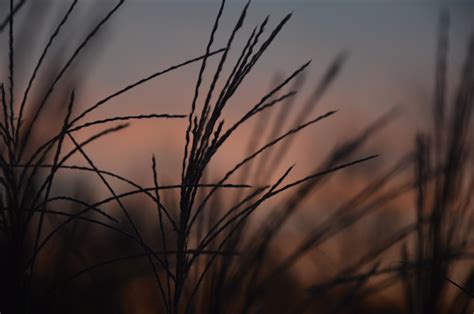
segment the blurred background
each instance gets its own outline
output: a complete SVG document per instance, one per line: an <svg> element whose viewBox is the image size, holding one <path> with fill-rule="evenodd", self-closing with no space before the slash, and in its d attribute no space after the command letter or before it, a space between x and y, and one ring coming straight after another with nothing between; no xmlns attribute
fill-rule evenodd
<svg viewBox="0 0 474 314"><path fill-rule="evenodd" d="M474 3L468 1L270 0L255 0L250 4L244 25L235 38L223 76L229 75L253 28L270 15L268 28L272 30L287 13L293 12L291 19L252 70L223 112L226 125L232 125L277 83L310 59L311 64L293 86L299 90L292 102L283 105L288 110L272 109L262 118L252 119L234 133L210 163L203 181L215 182L247 155L252 146L259 147L286 130L329 111L337 110L336 114L305 130L275 149L278 154L259 156L246 175L237 176L229 181L257 186L273 184L291 164L296 166L286 179L290 182L306 176L323 166L377 154L378 158L332 174L300 194L289 192L270 201L252 215L241 243L251 256L244 262L233 260L222 295L215 296L217 284L209 278L193 312L198 313L283 313L290 312L431 313L432 308L411 304L434 282L419 280L411 286L404 271L396 268L394 284L378 287L379 281L370 279L373 290L363 302L358 288L326 291L308 304L304 291L337 278L360 259L365 262L354 268L366 273L382 267L378 263L391 268L417 253L414 235L420 228L404 233L405 226L421 221L416 215L421 186L385 199L384 195L405 182L416 182L416 161L406 164L388 184L376 183L410 153L417 154L423 148L415 139L421 133L432 140L430 154L449 155L453 147L437 145L432 109L437 98L440 42L446 39L446 110L443 116L449 126L455 126L459 89L467 79L462 74L470 57L468 47L474 28ZM52 95L52 105L33 131L33 148L61 127L68 93L74 87L76 114L126 86L154 73L203 54L219 7L219 1L183 0L172 1L128 0L90 42ZM85 150L98 168L129 178L141 186L153 186L152 155L157 158L160 180L163 184L179 184L188 119L150 119L131 122L127 129L91 143ZM137 261L131 271L126 264L107 266L78 281L56 299L38 290L34 303L46 310L81 312L154 313L162 305L153 290L150 270ZM114 116L161 113L189 115L201 62L195 62L147 82L112 100L88 116L88 122ZM95 262L134 251L106 231L85 226L65 230L40 256L37 286L55 286L70 274ZM72 1L47 0L15 1L18 7L15 17L15 94L20 99L44 46ZM97 23L115 6L116 1L80 1L48 53L29 99L41 99L45 87ZM94 173L77 171L60 171L52 188L53 195L74 194L96 201L110 197L110 191ZM444 282L436 313L472 312L472 291ZM149 242L161 246L156 224L148 218L157 211L142 194L127 200L127 204ZM458 168L459 194L449 199L463 203L463 223L471 223L472 158L466 147L465 164ZM223 48L246 2L232 0L226 3L212 49ZM4 21L0 35L2 79L7 83L9 66L8 31L9 1L1 0L0 5L0 22ZM473 261L469 259L451 262L443 276L465 287L465 283L472 285ZM277 283L266 279L284 260L320 231L322 235L334 232L334 236L310 246L287 267ZM208 215L215 215L235 197L227 191L216 196ZM161 197L170 208L178 208L179 192L168 191ZM472 144L472 118L468 114L462 148ZM289 218L271 220L277 207L296 208ZM75 138L82 142L103 128L99 125L80 131ZM230 279L248 271L257 284L235 283ZM471 243L474 235L471 229L454 224L452 228L463 232L462 238ZM80 153L67 160L66 165L89 165ZM203 91L210 87L213 71L204 72ZM116 181L113 186L117 193L127 192L131 187ZM272 245L251 243L271 233ZM82 305L72 309L67 304L77 304L83 290L89 290ZM72 257L59 257L68 246L78 250ZM436 190L422 195L434 200L425 202L436 207ZM218 57L209 57L209 68L217 68ZM119 210L113 203L106 211L119 215ZM342 304L341 308L330 308L326 300ZM462 252L469 256L472 244L466 244ZM74 143L64 141L65 150L74 149ZM373 207L380 209L369 215L363 210ZM247 293L246 301L237 298L238 292ZM221 305L209 300L214 296L223 300ZM50 229L59 222L54 218L47 225ZM227 263L219 261L215 275ZM368 197L357 199L366 189L370 192ZM261 250L265 251L265 260L256 257ZM294 195L300 195L296 204L290 205ZM328 76L330 84L319 90ZM323 229L326 222L337 229ZM345 229L338 226L352 220ZM264 263L263 271L256 261ZM346 217L345 210L355 215Z"/></svg>

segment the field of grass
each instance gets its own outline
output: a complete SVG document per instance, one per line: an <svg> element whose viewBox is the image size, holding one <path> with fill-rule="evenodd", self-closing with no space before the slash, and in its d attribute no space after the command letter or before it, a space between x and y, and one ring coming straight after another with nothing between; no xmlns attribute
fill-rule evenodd
<svg viewBox="0 0 474 314"><path fill-rule="evenodd" d="M16 22L17 12L27 11L30 19L37 18L38 4L27 0L4 0L1 7L9 12L0 26L3 38L9 39L4 54L8 65L0 89L1 104L0 127L0 313L410 313L414 314L469 313L474 312L474 212L473 208L474 178L472 153L474 90L474 36L467 46L466 58L452 98L448 86L450 19L448 10L440 13L436 64L431 111L424 117L430 127L420 130L401 159L378 172L370 169L384 151L368 152L362 147L396 117L396 109L371 122L360 132L347 134L344 141L335 143L333 151L321 152L323 161L306 170L306 175L294 178L294 165L286 165L286 155L295 148L298 134L330 122L337 110L314 114L317 103L336 80L347 60L346 52L336 56L306 100L298 97L311 61L304 60L286 76L276 76L270 88L234 122L225 112L261 59L271 52L271 47L292 17L290 13L274 24L266 17L248 35L242 31L252 3L246 2L224 44L215 42L226 8L225 0L216 3L216 15L207 38L203 38L202 54L149 74L84 108L77 106L78 92L92 62L85 52L102 34L126 0L116 1L105 15L88 25L88 34L67 55L59 39L76 11L79 0L73 0L51 32L31 70L21 67L22 58L30 57L24 51L34 40ZM180 161L179 178L161 178L160 157L149 156L149 165L130 165L150 177L150 187L98 166L87 145L123 135L131 123L166 121L184 123L182 155L172 156ZM91 114L145 83L192 64L198 65L192 99L185 114L173 112L129 115L116 114L100 120L91 119ZM337 204L316 222L295 226L300 211L314 205L332 176L359 168L367 179L351 196L337 197ZM242 145L247 156L221 174L213 168L216 155L229 147L230 140L240 129L251 128L250 136ZM340 244L345 263L336 269L320 265L323 250ZM397 223L387 212L401 196L410 200L402 210L409 223ZM285 239L289 225L299 229L298 241ZM371 237L351 247L360 227ZM67 176L71 183L78 173L85 178L68 185L57 177ZM16 83L26 74L25 84ZM241 40L244 49L235 48Z"/></svg>

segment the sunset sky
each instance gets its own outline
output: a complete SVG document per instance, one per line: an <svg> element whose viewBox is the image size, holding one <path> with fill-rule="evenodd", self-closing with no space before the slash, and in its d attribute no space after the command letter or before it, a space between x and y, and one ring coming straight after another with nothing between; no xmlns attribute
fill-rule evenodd
<svg viewBox="0 0 474 314"><path fill-rule="evenodd" d="M340 52L348 52L349 57L339 76L313 112L315 116L334 109L340 110L334 118L307 131L300 139L287 160L298 164L296 173L303 174L315 159L322 159L337 140L361 129L376 118L396 106L402 109L398 119L368 150L382 151L389 156L400 148L410 146L413 131L426 125L432 95L434 62L439 12L443 8L449 8L451 13L450 50L451 82L455 83L464 57L469 36L474 27L473 19L474 5L461 1L309 1L285 1L255 0L251 4L246 22L235 41L228 65L223 71L228 72L254 26L261 22L267 14L271 16L267 34L286 13L293 12L293 17L263 57L236 95L235 100L227 110L228 121L232 121L260 99L268 89L275 74L288 74L308 60L312 60L305 85L298 95L299 105L314 88L327 67ZM152 73L203 54L212 25L219 6L219 1L157 1L133 0L126 3L110 22L107 30L86 52L86 70L82 75L84 81L78 89L80 105L85 108L122 87ZM168 169L176 169L181 158L185 121L160 121L133 123L130 129L90 148L99 163L107 163L107 167L122 171L141 172L133 164L148 166L151 154L156 153ZM114 100L90 117L105 117L113 114L164 113L188 114L199 67L196 63L152 81ZM93 23L117 2L111 1L80 1L77 9L60 37L66 45L57 43L56 49L63 49L67 56L84 36ZM28 6L20 13L17 30L25 28L37 33L38 43L36 51L32 48L22 64L19 76L28 77L37 55L56 23L64 13L69 2L52 0L43 28L35 28L25 18ZM231 0L227 2L214 46L215 49L222 48L246 1ZM217 164L229 165L241 154L236 154L250 135L251 128L244 128L228 146L222 160L216 159ZM6 31L1 34L2 45L6 44ZM118 158L126 149L127 159ZM388 135L395 138L389 142L385 140Z"/></svg>
<svg viewBox="0 0 474 314"><path fill-rule="evenodd" d="M448 7L451 13L450 62L453 83L456 79L465 54L468 38L474 26L472 16L474 5L461 2L443 3L432 1L355 1L252 1L245 26L236 39L234 58L243 45L252 28L269 14L272 27L288 12L294 12L292 19L264 56L238 95L238 101L227 111L231 117L243 112L266 92L275 73L289 73L309 59L313 60L300 100L310 93L328 65L342 51L349 51L349 57L341 73L314 113L319 114L332 109L341 109L334 120L317 130L308 130L308 137L302 136L303 141L322 141L317 132L327 129L335 136L344 136L346 132L359 129L394 106L403 107L398 123L399 136L403 137L403 131L423 126L432 94L435 51L439 12L441 8ZM151 72L202 54L218 7L218 1L137 1L129 2L112 22L111 36L90 77L91 90L99 97ZM153 81L111 104L107 108L126 112L151 111L179 113L188 112L198 68L195 64ZM228 1L214 48L222 47L245 2L241 1ZM133 134L142 134L137 126ZM158 136L158 142L167 140ZM301 159L298 151L295 160ZM305 145L295 149L304 149Z"/></svg>

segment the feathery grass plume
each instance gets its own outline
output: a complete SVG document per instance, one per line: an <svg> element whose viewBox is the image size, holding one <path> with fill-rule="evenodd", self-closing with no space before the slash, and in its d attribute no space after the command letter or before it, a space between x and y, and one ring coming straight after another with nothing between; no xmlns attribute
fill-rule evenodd
<svg viewBox="0 0 474 314"><path fill-rule="evenodd" d="M258 115L265 115L270 109L295 95L296 91L291 91L280 97L275 96L303 72L308 67L309 61L279 82L253 106L234 123L225 130L224 125L223 111L242 82L291 17L291 14L286 15L258 48L258 43L268 22L268 17L252 33L219 94L215 103L211 106L211 100L227 60L228 53L237 34L244 22L250 2L246 3L228 39L225 52L221 56L200 111L198 101L205 72L208 68L207 57L203 59L197 79L186 131L186 140L182 165L182 186L179 204L179 218L176 244L175 269L176 281L173 300L173 313L186 312L191 311L194 297L207 272L214 262L214 258L210 259L199 277L197 284L191 290L187 306L183 307L183 295L190 270L200 255L199 251L204 249L221 233L229 229L229 236L235 232L235 222L239 226L248 219L251 213L265 201L290 188L307 182L321 175L341 169L353 163L319 170L315 176L310 176L287 185L276 193L269 192L232 216L231 215L240 205L231 208L207 234L192 257L186 254L189 242L193 237L195 224L204 214L210 199L230 177L245 164L280 141L329 116L335 112L330 112L304 124L301 116L289 131L278 137L271 140L255 152L241 161L220 180L218 185L209 192L201 203L196 203L200 182L213 157L237 129ZM221 2L206 48L206 55L210 51L224 11L225 1ZM318 96L323 93L338 71L340 64L339 60L329 70L318 89ZM218 246L219 251L227 241L225 240ZM362 159L356 163L369 159ZM303 112L308 113L306 108Z"/></svg>
<svg viewBox="0 0 474 314"><path fill-rule="evenodd" d="M15 19L21 8L29 8L35 3L24 1L9 1L9 8L6 20L0 24L0 32L8 26L8 85L0 84L2 117L0 132L2 140L0 159L1 206L1 262L0 311L7 313L31 313L50 312L58 301L57 296L47 296L42 289L45 284L38 278L44 275L44 267L37 267L38 259L43 258L46 245L54 236L66 243L74 238L60 231L70 221L74 227L79 222L100 227L134 240L136 244L150 259L153 266L155 261L161 261L161 255L144 243L138 230L133 237L117 219L100 208L101 204L95 205L84 198L50 196L58 190L56 175L66 169L97 174L107 183L104 175L124 181L139 189L138 193L149 195L158 188L146 189L112 172L98 169L90 158L86 159L92 167L70 166L65 164L70 158L79 153L86 157L83 147L105 136L124 129L128 124L117 125L100 131L79 144L70 134L80 132L90 127L124 121L156 119L183 119L186 115L174 114L155 114L117 115L93 121L78 122L91 112L113 99L155 78L202 59L221 53L221 49L156 72L121 89L74 116L74 92L68 101L65 97L57 103L56 94L68 93L80 84L80 68L72 67L84 58L81 54L121 7L125 1L119 0L93 28L69 57L65 58L64 51L54 52L60 34L76 12L79 1L72 0L46 42L27 82L22 97L14 97L21 86L16 84L18 73L22 68L17 57L18 47L26 49L35 42L27 38L35 31L31 29L17 35ZM78 213L58 210L53 200L62 200L84 208ZM69 139L76 145L70 152L64 152L65 143ZM97 212L101 217L97 219L83 216L81 212ZM51 110L56 110L60 123L51 123ZM49 130L43 134L34 133L37 127L49 126ZM57 53L53 62L44 62L51 53ZM166 186L162 188L178 189L182 185ZM110 201L121 201L114 192L115 197ZM34 94L43 95L39 98L30 96ZM43 13L49 10L47 3ZM40 75L41 70L45 72L45 76ZM231 184L222 187L235 187ZM149 252L155 252L152 257Z"/></svg>

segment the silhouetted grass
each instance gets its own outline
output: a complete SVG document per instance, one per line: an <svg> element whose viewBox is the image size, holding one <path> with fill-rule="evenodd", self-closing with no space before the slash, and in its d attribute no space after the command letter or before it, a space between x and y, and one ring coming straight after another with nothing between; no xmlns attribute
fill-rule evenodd
<svg viewBox="0 0 474 314"><path fill-rule="evenodd" d="M88 67L73 69L85 49L126 1L120 0L95 25L69 56L63 55L50 65L44 62L76 9L78 1L73 0L49 37L28 81L22 97L16 98L16 74L19 68L15 58L18 45L14 30L16 13L29 1L10 2L8 20L0 28L8 27L8 83L0 85L2 106L0 167L1 257L0 311L6 313L127 312L122 289L135 280L143 280L139 288L152 296L153 304L141 304L144 309L161 313L348 313L358 312L466 313L473 300L474 269L468 269L465 283L457 282L450 277L459 261L473 259L471 239L473 181L470 149L474 80L474 40L470 44L467 58L453 104L447 102L448 14L442 13L432 111L433 129L417 134L415 148L384 172L370 175L364 187L317 221L285 255L277 252L282 231L303 208L307 199L323 188L331 174L375 159L377 155L360 155L363 145L393 120L398 111L393 110L370 123L360 133L348 135L301 179L288 179L295 165L287 165L277 174L298 134L332 117L338 110L314 115L317 104L339 74L349 53L343 52L336 56L301 107L297 97L305 81L304 75L311 62L305 62L287 75L276 76L269 90L231 124L224 113L238 90L291 18L289 13L269 31L269 16L253 29L235 60L231 60L230 53L239 37L250 7L250 0L245 4L223 48L215 48L215 37L224 16L226 2L222 0L202 55L155 72L122 88L83 110L77 108L75 78ZM163 184L158 160L151 155L149 175L154 185L145 186L111 171L99 168L85 147L99 139L126 129L131 121L181 119L187 122L183 136L185 140L178 184ZM384 231L378 241L360 246L361 256L353 257L329 279L303 286L294 275L295 265L313 254L313 250L331 241L376 212L382 212L394 199L409 193L414 196L414 220L390 233ZM157 77L198 61L202 63L198 71L189 113L114 115L99 120L85 121L87 116L110 101ZM257 122L247 145L245 156L216 180L212 161L238 130L249 126L252 121ZM93 202L93 192L79 190L91 184L78 184L79 191L72 196L63 194L57 173L67 171L96 176L107 191ZM372 303L386 289L396 285L404 304L397 308L383 302L380 311ZM93 126L105 128L80 142L77 135ZM252 217L265 206L269 211L257 226L251 225ZM48 111L55 109L53 94L59 90L62 96L52 123ZM38 88L39 73L46 66L48 83ZM51 124L50 134L34 135L41 124ZM67 165L72 156L80 156L87 165ZM401 252L398 261L386 258L393 247ZM129 188L121 193L113 186L116 180ZM453 297L447 292L449 285L457 290ZM143 210L152 202L152 214ZM214 69L209 58L218 59ZM415 176L406 175L413 166ZM66 143L72 144L72 149L65 151ZM204 81L210 71L210 84ZM139 195L140 201L129 201Z"/></svg>

